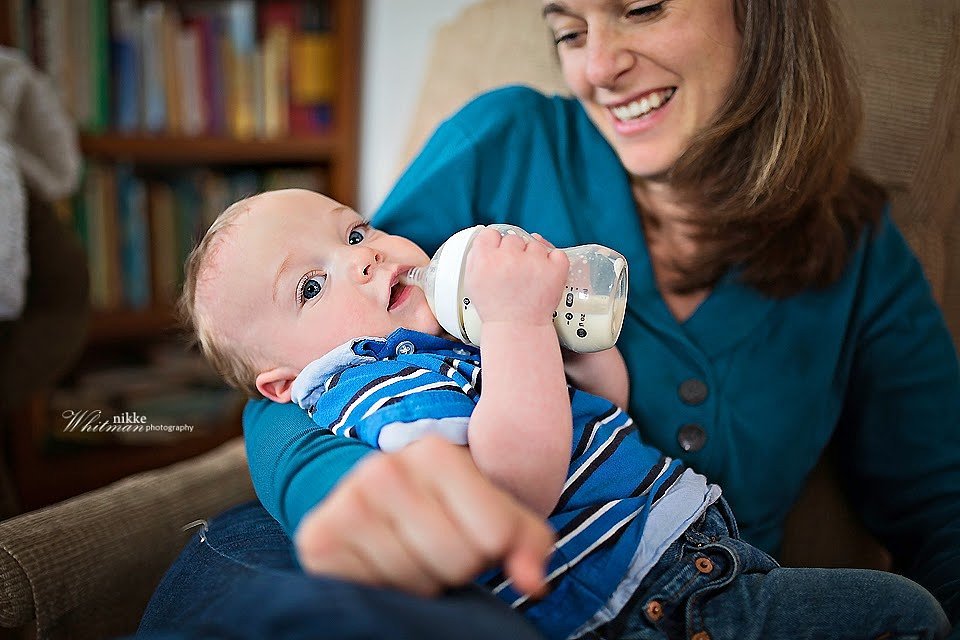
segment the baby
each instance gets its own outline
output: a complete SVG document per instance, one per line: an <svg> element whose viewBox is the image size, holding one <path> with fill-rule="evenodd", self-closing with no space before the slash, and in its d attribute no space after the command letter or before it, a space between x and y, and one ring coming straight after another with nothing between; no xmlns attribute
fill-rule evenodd
<svg viewBox="0 0 960 640"><path fill-rule="evenodd" d="M480 472L548 519L558 536L546 573L549 592L538 600L520 592L500 570L489 571L477 580L530 619L547 637L639 637L652 629L689 636L712 625L737 629L736 637L796 637L795 598L810 586L811 570L781 569L768 555L738 539L735 521L716 485L641 441L630 417L619 408L627 402L627 373L617 351L567 356L568 372L551 319L569 270L566 256L545 244L485 230L476 237L465 270L465 286L484 324L482 350L454 341L443 333L419 288L403 285L401 275L430 259L414 242L373 229L358 213L324 196L304 190L266 192L232 205L216 220L189 259L181 309L195 331L202 350L227 381L251 395L300 405L323 433L358 439L381 450L395 450L430 433L468 447ZM868 588L873 571L817 570L830 577L832 588L863 589L865 611L882 610L901 622L905 615L890 594ZM872 636L891 627L863 615L842 616L823 610L831 634ZM281 475L287 460L251 460L251 465L268 464ZM567 373L579 388L567 387Z"/></svg>

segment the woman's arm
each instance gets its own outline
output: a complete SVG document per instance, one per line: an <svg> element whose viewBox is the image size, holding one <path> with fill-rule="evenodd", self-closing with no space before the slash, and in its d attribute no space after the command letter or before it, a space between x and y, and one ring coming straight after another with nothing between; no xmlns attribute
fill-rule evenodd
<svg viewBox="0 0 960 640"><path fill-rule="evenodd" d="M490 565L502 563L520 590L534 595L542 588L544 564L552 549L553 532L545 522L479 473L466 449L431 436L394 453L378 453L358 440L332 435L318 428L298 406L251 400L244 412L245 438L253 483L262 503L294 539L298 560L305 571L426 595L465 584Z"/></svg>
<svg viewBox="0 0 960 640"><path fill-rule="evenodd" d="M960 369L952 341L919 264L887 216L874 236L869 239L865 261L853 367L839 437L844 450L845 470L852 481L853 503L861 509L867 527L889 547L900 570L929 589L940 600L954 625L960 618Z"/></svg>
<svg viewBox="0 0 960 640"><path fill-rule="evenodd" d="M265 400L250 400L243 412L244 436L249 467L255 491L263 506L291 536L305 514L325 498L342 477L360 461L374 451L371 447L357 440L339 437L317 427L302 409L291 403L281 404Z"/></svg>

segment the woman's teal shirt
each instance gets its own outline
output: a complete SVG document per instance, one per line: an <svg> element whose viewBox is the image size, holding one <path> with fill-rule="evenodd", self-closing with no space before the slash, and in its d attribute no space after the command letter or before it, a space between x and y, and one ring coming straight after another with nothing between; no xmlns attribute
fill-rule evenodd
<svg viewBox="0 0 960 640"><path fill-rule="evenodd" d="M599 242L626 255L630 270L628 311L618 345L628 364L631 382L630 410L645 440L720 484L735 512L745 540L774 553L780 544L785 516L831 437L836 433L841 470L867 527L891 549L900 569L935 593L955 620L960 606L960 379L956 351L918 262L887 215L861 239L841 280L829 287L776 301L738 283L733 275L723 279L687 322L676 322L658 293L628 178L617 157L575 101L512 86L479 97L440 127L373 218L376 227L411 238L431 254L452 232L471 225L506 221L540 233L558 247ZM266 508L290 531L356 461L371 451L364 444L321 432L298 407L261 401L249 403L243 420L255 490Z"/></svg>

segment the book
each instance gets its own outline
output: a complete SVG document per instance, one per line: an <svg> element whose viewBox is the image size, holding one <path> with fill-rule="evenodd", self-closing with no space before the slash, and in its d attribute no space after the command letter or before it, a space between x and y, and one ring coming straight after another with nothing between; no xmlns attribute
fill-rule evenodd
<svg viewBox="0 0 960 640"><path fill-rule="evenodd" d="M294 0L276 1L259 5L259 20L264 43L264 68L266 133L267 137L287 137L290 132L291 41L294 33L300 29L302 3Z"/></svg>
<svg viewBox="0 0 960 640"><path fill-rule="evenodd" d="M83 128L92 133L99 133L107 129L111 120L111 94L109 22L108 0L87 0L88 4L87 26L90 35L86 40L87 50L85 55L89 56L89 75L81 81L86 84L86 99L90 102L86 107L86 120L82 122Z"/></svg>
<svg viewBox="0 0 960 640"><path fill-rule="evenodd" d="M184 120L182 92L182 79L183 61L180 60L178 42L178 38L180 30L180 19L175 5L167 5L162 12L160 31L160 49L163 60L163 81L166 111L166 124L165 133L175 135L184 134Z"/></svg>
<svg viewBox="0 0 960 640"><path fill-rule="evenodd" d="M144 309L149 307L151 299L150 290L150 243L147 218L145 188L143 182L134 175L133 168L127 164L119 164L116 169L116 175L119 225L120 229L120 254L123 301L126 307L137 309Z"/></svg>
<svg viewBox="0 0 960 640"><path fill-rule="evenodd" d="M81 165L80 188L75 192L71 198L71 206L74 229L88 259L88 270L92 270L92 256L90 256L90 247L88 214L86 208L86 187L88 179L89 167L89 163L85 162ZM92 283L92 274L90 279Z"/></svg>
<svg viewBox="0 0 960 640"><path fill-rule="evenodd" d="M100 176L97 200L94 206L98 206L102 217L103 246L102 251L106 281L106 309L116 309L122 307L123 297L123 289L121 271L121 249L118 210L116 171L114 166L100 166Z"/></svg>
<svg viewBox="0 0 960 640"><path fill-rule="evenodd" d="M74 0L65 4L65 10L66 52L64 78L66 82L66 105L75 122L82 127L86 126L91 116L91 87L90 83L92 59L90 26L91 0Z"/></svg>
<svg viewBox="0 0 960 640"><path fill-rule="evenodd" d="M200 216L201 226L205 231L223 211L231 204L229 184L224 174L208 170L201 173L198 180L200 192L201 211Z"/></svg>
<svg viewBox="0 0 960 640"><path fill-rule="evenodd" d="M282 0L263 4L260 9L261 29L264 35L264 45L286 50L286 63L280 62L281 67L274 72L287 77L285 83L265 81L267 88L278 86L279 95L266 97L266 104L286 103L286 123L281 122L281 130L285 129L285 134L315 134L328 129L330 121L330 107L334 94L334 43L329 28L329 8L326 2ZM274 73L265 62L265 74ZM283 56L279 50L276 56ZM277 44L269 44L275 39Z"/></svg>
<svg viewBox="0 0 960 640"><path fill-rule="evenodd" d="M254 135L258 138L265 138L266 123L264 92L266 91L264 73L264 56L262 47L258 44L254 48L251 59L252 65L250 76L251 90L251 109L254 126Z"/></svg>
<svg viewBox="0 0 960 640"><path fill-rule="evenodd" d="M291 97L294 103L300 105L312 105L329 103L333 100L335 84L334 77L335 68L333 35L329 28L328 8L325 3L308 2L300 4L302 13L298 30L294 32L291 48L291 68L293 72L291 82Z"/></svg>
<svg viewBox="0 0 960 640"><path fill-rule="evenodd" d="M144 4L142 11L142 68L143 112L141 120L146 131L152 133L163 133L167 127L167 102L164 79L165 75L165 63L162 46L163 40L164 3L156 0Z"/></svg>
<svg viewBox="0 0 960 640"><path fill-rule="evenodd" d="M141 88L141 57L140 53L142 28L140 21L141 17L132 0L113 0L111 7L112 31L110 44L111 56L113 110L112 119L113 125L118 131L130 133L138 130L141 126L142 101Z"/></svg>
<svg viewBox="0 0 960 640"><path fill-rule="evenodd" d="M288 26L281 24L265 25L263 49L263 84L264 136L268 138L282 138L287 136L289 132L289 80L290 31Z"/></svg>
<svg viewBox="0 0 960 640"><path fill-rule="evenodd" d="M203 78L199 28L193 24L188 24L179 30L177 44L177 63L182 72L180 75L181 99L179 107L182 115L182 129L184 134L190 136L198 136L206 132L207 110L207 105L203 98L204 92L202 85Z"/></svg>
<svg viewBox="0 0 960 640"><path fill-rule="evenodd" d="M250 197L262 191L262 173L252 170L242 170L229 173L227 178L229 186L231 202L235 202L244 198Z"/></svg>
<svg viewBox="0 0 960 640"><path fill-rule="evenodd" d="M198 71L199 75L198 82L201 94L200 98L205 107L203 113L203 133L211 135L222 135L226 133L224 100L223 71L219 48L220 28L221 21L218 13L197 13L189 16L186 21L187 25L196 29L199 53Z"/></svg>
<svg viewBox="0 0 960 640"><path fill-rule="evenodd" d="M172 183L176 221L176 249L177 279L178 289L183 280L185 262L191 251L200 239L201 230L201 212L202 206L197 174L193 172L188 172L175 177Z"/></svg>
<svg viewBox="0 0 960 640"><path fill-rule="evenodd" d="M119 268L117 235L112 174L109 168L95 163L90 163L87 168L83 188L83 209L85 213L87 232L87 250L90 278L91 303L94 308L102 310L110 310L119 306Z"/></svg>
<svg viewBox="0 0 960 640"><path fill-rule="evenodd" d="M147 191L148 195L150 218L150 236L152 241L153 289L156 302L169 304L176 300L178 293L179 272L176 227L176 216L173 192L169 184L161 181L150 183Z"/></svg>
<svg viewBox="0 0 960 640"><path fill-rule="evenodd" d="M227 118L232 136L238 139L248 139L254 136L256 129L254 109L254 83L252 78L256 45L256 19L255 6L252 0L229 0L225 7L225 45L222 49L226 57L225 73L228 85Z"/></svg>

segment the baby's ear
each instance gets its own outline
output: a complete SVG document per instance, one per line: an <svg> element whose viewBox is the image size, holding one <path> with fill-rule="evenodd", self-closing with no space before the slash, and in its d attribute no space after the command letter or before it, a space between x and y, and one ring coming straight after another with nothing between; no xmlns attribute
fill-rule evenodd
<svg viewBox="0 0 960 640"><path fill-rule="evenodd" d="M292 383L300 372L290 367L277 367L275 368L258 374L256 381L256 387L264 397L278 403L287 403L291 401Z"/></svg>

